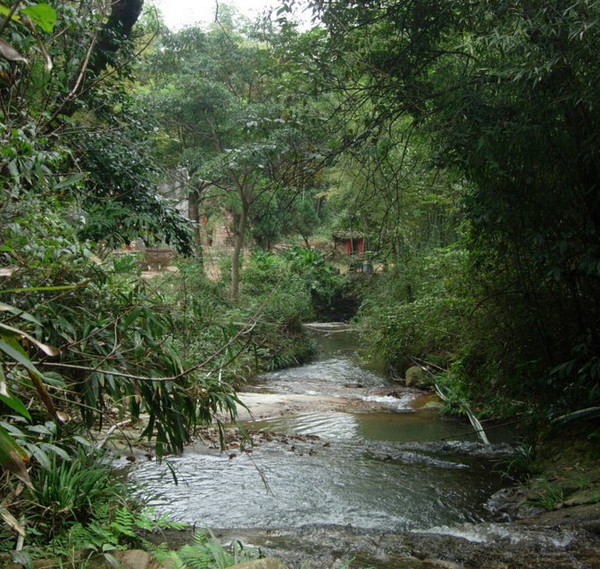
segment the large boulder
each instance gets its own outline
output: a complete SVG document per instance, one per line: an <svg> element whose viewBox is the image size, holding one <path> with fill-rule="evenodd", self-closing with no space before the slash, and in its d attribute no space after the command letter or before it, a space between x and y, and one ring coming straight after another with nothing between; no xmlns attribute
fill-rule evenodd
<svg viewBox="0 0 600 569"><path fill-rule="evenodd" d="M418 366L411 366L406 370L405 377L405 385L408 387L414 387L422 389L430 389L433 387L433 383L431 377L425 370Z"/></svg>

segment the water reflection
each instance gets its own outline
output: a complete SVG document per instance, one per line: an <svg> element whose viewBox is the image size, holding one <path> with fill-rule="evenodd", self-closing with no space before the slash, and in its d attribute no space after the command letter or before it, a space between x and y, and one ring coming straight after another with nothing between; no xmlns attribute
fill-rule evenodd
<svg viewBox="0 0 600 569"><path fill-rule="evenodd" d="M326 439L351 439L371 441L407 442L420 441L440 441L457 437L467 440L476 440L474 433L462 422L443 419L436 410L428 411L393 413L388 411L372 413L354 413L332 412L304 413L298 415L278 417L262 420L245 422L247 429L283 434L314 434Z"/></svg>

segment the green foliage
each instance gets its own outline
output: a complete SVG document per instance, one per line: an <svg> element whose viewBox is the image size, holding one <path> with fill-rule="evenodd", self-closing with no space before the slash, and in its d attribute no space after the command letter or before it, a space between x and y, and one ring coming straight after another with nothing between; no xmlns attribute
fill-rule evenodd
<svg viewBox="0 0 600 569"><path fill-rule="evenodd" d="M79 551L105 552L128 543L136 543L138 539L135 530L143 516L136 511L140 506L127 504L123 496L127 493L127 483L116 474L107 456L91 447L80 445L70 449L69 456L55 454L51 455L48 467L33 470L31 489L26 490L10 507L13 511L20 510L27 534L25 554L31 557L53 555L69 558Z"/></svg>
<svg viewBox="0 0 600 569"><path fill-rule="evenodd" d="M150 245L155 241L173 245L181 252L187 254L191 252L191 227L171 203L158 192L157 186L161 173L147 151L148 139L152 129L151 121L142 119L142 110L126 108L124 102L118 116L106 117L104 131L80 132L73 141L79 152L79 167L89 173L79 195L86 222L80 227L80 237L103 242L108 246L117 247L141 237ZM127 138L122 137L124 128L128 134Z"/></svg>
<svg viewBox="0 0 600 569"><path fill-rule="evenodd" d="M201 407L214 392L215 398L220 391L226 396L228 388L263 371L297 363L306 358L310 350L300 322L311 314L310 297L300 278L286 270L285 261L274 254L258 252L252 255L242 273L241 289L243 293L239 303L235 306L223 294L225 287L208 279L196 263L183 263L177 273L166 275L159 286L172 309L174 341L185 365L198 361L207 361L206 374L197 376Z"/></svg>
<svg viewBox="0 0 600 569"><path fill-rule="evenodd" d="M27 6L15 6L11 9L3 4L0 5L0 15L3 19L3 29L8 25L12 29L11 44L3 40L0 62L0 66L9 68L8 62L14 62L29 63L28 57L34 38L38 37L39 31L48 34L53 31L57 17L56 11L51 5L44 3L33 3ZM49 57L41 41L38 46L47 60L47 67Z"/></svg>
<svg viewBox="0 0 600 569"><path fill-rule="evenodd" d="M8 198L17 198L24 190L33 189L39 191L48 190L56 186L58 176L55 176L54 171L61 163L64 158L65 148L58 146L52 147L48 140L33 122L12 127L3 121L0 125L0 139L2 147L0 154L0 169L4 201Z"/></svg>
<svg viewBox="0 0 600 569"><path fill-rule="evenodd" d="M44 530L50 539L74 520L82 524L88 524L102 510L99 505L103 504L107 507L119 503L123 488L114 479L114 473L112 467L105 457L95 452L89 447L79 447L74 455L70 459L60 458L53 454L47 468L38 469L33 479L32 499L31 504L35 511L29 513L30 518L35 519L37 527Z"/></svg>
<svg viewBox="0 0 600 569"><path fill-rule="evenodd" d="M26 433L47 427L49 417L59 429L61 414L81 416L88 427L101 424L111 405L135 415L148 411L151 419L145 433L158 435L157 445L181 449L196 421L195 403L186 391L186 380L151 381L150 375L179 376L183 369L169 337L170 323L157 296L152 297L124 274L114 278L106 268L95 265L90 244L79 241L82 233L112 244L143 232L145 238L162 237L189 251L190 233L174 209L156 197L156 170L142 149L147 132L125 94L125 82L129 71L127 38L132 29L121 29L118 45L105 43L107 30L116 25L111 6L108 15L91 0L78 8L65 2L52 9L44 3L15 4L15 16L2 27L17 49L31 60L22 69L1 60L3 93L0 165L0 214L1 266L9 266L9 276L2 281L3 302L10 308L2 311L2 368L3 418L7 407L18 416L6 420L1 436L8 458L2 463L15 466L18 454L28 455L47 467L47 441L30 442ZM108 62L108 52L115 69L100 86L99 75ZM33 405L26 414L18 402L32 398ZM91 209L90 223L82 222L82 207ZM43 33L22 25L26 15ZM105 53L103 63L92 52L94 46ZM53 67L40 65L38 51ZM10 433L21 440L24 448L16 447ZM87 73L91 83L81 91ZM134 24L137 16L131 12L129 23Z"/></svg>
<svg viewBox="0 0 600 569"><path fill-rule="evenodd" d="M334 320L344 320L354 315L355 309L358 301L357 293L348 277L339 273L339 269L326 260L325 252L311 248L294 246L286 252L285 256L289 264L289 268L305 282L310 292L314 315L319 319Z"/></svg>
<svg viewBox="0 0 600 569"><path fill-rule="evenodd" d="M56 10L47 4L42 4L40 3L25 7L21 11L21 13L28 17L33 23L41 28L44 32L49 33L53 30L56 20Z"/></svg>
<svg viewBox="0 0 600 569"><path fill-rule="evenodd" d="M394 220L396 241L402 236L396 207L401 187L418 187L401 169L386 164L389 141L403 153L395 156L410 164L415 131L431 149L429 161L457 175L466 207L474 317L473 333L464 346L462 377L471 393L483 400L493 393L507 405L516 399L550 414L574 408L580 400L597 405L599 279L597 271L600 246L598 180L598 97L592 78L598 75L599 30L589 24L600 16L598 2L552 1L486 3L460 2L443 5L436 1L383 3L340 1L310 3L327 27L327 68L346 88L338 113L347 119L346 146L356 155L368 150L374 157L372 166L364 168L374 186L393 189L375 202L386 206L378 213ZM404 150L394 143L397 126L405 125ZM345 62L349 60L361 63L350 70ZM361 203L369 207L370 192Z"/></svg>
<svg viewBox="0 0 600 569"><path fill-rule="evenodd" d="M304 330L301 326L302 322L312 318L314 314L310 290L302 276L290 270L289 263L280 255L259 250L252 254L241 275L241 291L251 310L260 310L259 322L253 332L254 340L251 352L260 370L273 370L292 365L297 365L308 358L312 350Z"/></svg>
<svg viewBox="0 0 600 569"><path fill-rule="evenodd" d="M2 264L20 268L20 275L15 275L14 280L3 281L3 288L11 288L10 285L27 287L36 285L72 283L77 282L78 272L90 271L90 258L93 254L87 245L78 241L76 233L76 221L72 219L75 205L69 200L60 201L54 197L42 197L29 193L20 197L18 202L8 201L0 214L3 223L0 235L6 248L2 253ZM59 277L56 282L48 278L53 272ZM61 270L56 271L57 265ZM40 279L36 284L35 278Z"/></svg>
<svg viewBox="0 0 600 569"><path fill-rule="evenodd" d="M205 531L197 531L194 535L194 544L186 545L176 551L162 551L158 549L153 553L160 563L168 563L179 569L225 569L234 565L256 559L260 556L257 550L244 548L240 541L234 540L229 547L223 547L209 529Z"/></svg>
<svg viewBox="0 0 600 569"><path fill-rule="evenodd" d="M155 309L160 307L140 289L114 291L112 298L107 288L89 286L84 290L65 295L58 301L29 306L41 326L46 341L60 351L60 361L38 366L46 372L45 381L52 384L59 396L64 398L60 406L67 410L74 402L89 428L107 412L107 397L116 404L121 412L129 411L136 418L142 412L150 412L150 421L145 432L148 436L157 435L157 444L180 449L188 438L188 432L195 423L195 404L185 390L186 381L164 380L153 382L151 378L161 374L167 377L175 377L183 371L180 359L168 337L171 321ZM18 392L26 393L27 385L22 379ZM33 294L27 301L36 301Z"/></svg>
<svg viewBox="0 0 600 569"><path fill-rule="evenodd" d="M18 66L0 58L3 98L0 126L0 181L2 209L11 208L13 200L24 199L23 192L31 192L36 197L52 198L72 204L72 216L86 210L89 223L79 228L84 236L112 244L131 240L143 233L144 237L168 241L184 252L190 252L191 233L188 226L172 205L159 198L157 187L157 170L145 150L152 125L140 119L141 111L135 112L123 82L130 79L131 55L130 29L119 29L117 37L111 28L119 27L118 18L109 17L101 3L91 0L78 8L70 3L59 3L52 7L46 3L15 4L15 15L5 26L3 34L23 56ZM101 80L99 75L110 61L113 71ZM113 11L120 10L125 2L117 2ZM129 19L131 26L138 16L130 13ZM87 76L90 85L83 89ZM136 4L130 1L129 10Z"/></svg>
<svg viewBox="0 0 600 569"><path fill-rule="evenodd" d="M525 443L521 443L515 446L514 453L510 460L503 466L503 471L504 475L512 480L519 481L526 480L534 471L535 450L533 445Z"/></svg>
<svg viewBox="0 0 600 569"><path fill-rule="evenodd" d="M385 133L372 133L340 158L335 167L328 171L327 206L332 213L332 225L337 230L358 233L366 236L370 254L382 261L405 263L417 255L427 255L430 249L447 247L460 239L464 213L461 194L465 190L463 181L450 171L432 161L428 136L414 132L408 120L401 118L388 124ZM351 124L345 124L343 128L351 128Z"/></svg>
<svg viewBox="0 0 600 569"><path fill-rule="evenodd" d="M193 293L162 291L139 279L133 258L104 262L93 255L93 240L110 247L140 236L148 241L170 242L183 252L190 252L190 229L172 205L157 194L157 182L162 174L147 151L157 126L127 93L131 81L132 29L138 14L130 13L128 23L120 20L116 11L142 5L135 2L117 2L107 6L94 0L80 4L56 3L55 10L40 2L21 3L9 22L3 9L2 56L6 56L6 36L17 56L9 61L0 57L2 104L0 110L0 266L3 270L0 312L0 465L29 485L22 493L12 476L2 477L2 517L12 531L24 531L62 553L80 546L103 552L132 537L133 513L122 507L126 486L114 482L112 469L90 450L75 450L77 445L124 417L145 421L140 428L155 444L157 452L181 450L198 422L210 422L218 411L233 417L238 403L232 381L266 367L256 354L269 348L263 334L248 342L246 326L257 306L234 309L206 279L196 284ZM228 168L243 160L257 166L251 153L261 146L254 140L244 150L225 157ZM22 25L25 14L37 29ZM230 372L229 367L242 355L242 363Z"/></svg>
<svg viewBox="0 0 600 569"><path fill-rule="evenodd" d="M268 322L275 323L292 332L298 332L302 321L312 317L312 309L310 291L301 275L290 271L290 266L282 256L258 250L250 258L242 273L242 293L252 299L267 299L263 313Z"/></svg>
<svg viewBox="0 0 600 569"><path fill-rule="evenodd" d="M23 417L18 417L12 416L9 421L0 421L3 428L18 444L23 451L28 460L34 459L42 470L49 471L53 468L57 460L70 460L70 450L65 440L59 441L57 424L47 420L44 424L28 424Z"/></svg>
<svg viewBox="0 0 600 569"><path fill-rule="evenodd" d="M324 140L320 113L305 96L285 89L293 62L279 54L270 34L260 29L252 30L214 28L208 31L192 28L174 34L167 34L160 38L160 44L145 64L144 71L152 76L152 81L142 90L144 102L156 113L170 140L164 149L168 154L166 159L172 162L174 153L179 153L179 164L188 170L193 186L200 189L199 213L208 216L230 213L233 219L232 236L235 245L232 256L231 285L232 299L238 300L240 251L249 234L260 247L269 249L283 236L298 230L307 238L315 225L317 200L314 196L320 186L319 173L322 167L315 158L319 142Z"/></svg>
<svg viewBox="0 0 600 569"><path fill-rule="evenodd" d="M546 510L551 510L555 509L564 502L566 494L565 495L565 490L561 485L546 481L544 481L538 485L538 496L537 496L529 501L534 505L539 506Z"/></svg>
<svg viewBox="0 0 600 569"><path fill-rule="evenodd" d="M464 282L466 255L464 249L454 246L439 250L431 250L427 256L416 256L410 264L396 266L378 280L376 286L364 300L359 314L361 319L367 326L372 349L400 368L406 368L413 364L407 358L411 356L445 367L457 358L460 350L470 337L470 319L472 308Z"/></svg>

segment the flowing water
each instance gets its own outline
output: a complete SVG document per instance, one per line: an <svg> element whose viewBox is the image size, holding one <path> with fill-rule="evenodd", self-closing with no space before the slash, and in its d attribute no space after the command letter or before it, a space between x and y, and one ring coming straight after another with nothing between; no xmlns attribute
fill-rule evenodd
<svg viewBox="0 0 600 569"><path fill-rule="evenodd" d="M173 519L216 528L299 528L311 526L348 526L372 530L413 531L481 521L488 515L482 504L502 483L497 464L509 448L498 437L489 449L478 443L467 423L442 417L437 409L423 406L423 393L394 385L376 366L359 365L356 358L360 348L355 334L345 327L325 326L313 330L321 349L314 363L263 375L250 384L240 398L275 398L282 406L245 423L257 442L248 452L223 452L201 443L161 464L150 462L138 465L132 475L159 512L169 513ZM495 433L488 433L493 442Z"/></svg>

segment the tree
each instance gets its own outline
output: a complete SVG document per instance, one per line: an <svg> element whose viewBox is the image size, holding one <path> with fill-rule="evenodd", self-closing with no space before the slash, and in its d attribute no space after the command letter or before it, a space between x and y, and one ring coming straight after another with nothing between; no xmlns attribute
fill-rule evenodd
<svg viewBox="0 0 600 569"><path fill-rule="evenodd" d="M149 380L135 387L134 375L150 372L141 362L157 358L151 369L171 373L179 366L167 346L168 320L157 314L155 319L139 315L154 303L145 293L124 283L111 283L105 269L95 266L89 246L77 237L77 198L90 182L99 192L83 192L84 205L97 204L99 200L118 209L120 196L115 196L128 182L127 195L136 191L133 208L154 194L147 163L137 165L133 175L147 184L139 190L130 183L129 173L118 172L125 162L92 163L91 158L115 149L111 146L83 150L84 140L110 140L106 130L112 116L105 111L124 90L124 76L129 58L126 44L142 4L126 0L108 4L93 1L81 3L60 2L53 4L40 2L0 4L2 39L0 43L0 135L2 143L0 158L0 263L8 276L3 277L0 330L0 409L5 427L0 427L0 465L17 471L27 481L19 462L28 455L14 440L27 440L32 434L15 427L11 417L4 422L7 410L36 429L46 416L54 423L54 433L62 433L61 407L75 406L89 425L98 417L104 417L103 397L141 396L133 405L134 414L149 405L154 418L148 434L159 429L159 444L181 449L197 416L194 402L172 379L158 386ZM98 355L105 365L116 355L115 365L131 380L117 384L100 370L85 367ZM100 46L112 55L106 62L90 64L100 37L114 34L119 46ZM162 218L163 226L153 225L157 235L178 228L179 220ZM43 446L29 445L40 461L45 457ZM113 332L109 343L100 337L110 328ZM152 353L138 360L145 343ZM120 212L126 218L131 215L131 203ZM121 354L122 341L134 343ZM103 97L99 94L101 81L106 90ZM28 410L21 401L33 401ZM157 351L158 338L166 340ZM100 355L110 343L113 348ZM121 135L121 149L127 144ZM187 236L178 235L184 244ZM84 163L87 171L78 170Z"/></svg>
<svg viewBox="0 0 600 569"><path fill-rule="evenodd" d="M386 133L365 140L357 147L348 148L328 173L329 187L326 194L329 209L335 212L334 227L339 230L350 230L366 235L371 248L381 260L387 260L394 264L406 263L434 248L448 246L461 239L460 225L464 214L461 202L463 189L460 179L448 171L435 165L429 155L429 140L412 129L405 118L395 124L390 124Z"/></svg>
<svg viewBox="0 0 600 569"><path fill-rule="evenodd" d="M39 2L25 6L19 1L6 8L3 29L12 42L4 51L20 54L15 61L0 60L1 82L0 111L2 115L1 139L4 152L0 160L0 175L10 188L5 187L4 200L15 199L20 191L44 191L71 202L73 209L86 211L90 224L83 229L86 237L116 243L130 241L142 232L174 242L181 251L188 251L190 238L185 223L172 206L157 199L156 170L142 151L147 133L131 105L126 86L131 79L131 68L141 36L132 29L143 7L141 0L120 0L113 2L90 0L79 5L69 2L58 2L55 6Z"/></svg>
<svg viewBox="0 0 600 569"><path fill-rule="evenodd" d="M485 333L487 345L474 343L469 356L463 360L463 370L481 393L483 384L475 377L492 368L496 377L487 379L507 398L525 398L542 404L570 406L598 402L597 378L600 350L597 307L600 296L599 168L598 161L598 93L593 78L598 76L599 31L592 24L600 14L597 1L468 2L408 1L325 2L318 0L311 2L329 31L327 47L331 73L338 79L346 96L342 111L354 120L349 146L381 133L400 116L410 117L414 127L431 136L434 161L454 169L467 180L465 196L470 224L470 248L480 292L476 317L502 318L494 339Z"/></svg>
<svg viewBox="0 0 600 569"><path fill-rule="evenodd" d="M71 135L71 140L78 150L77 166L87 173L76 196L86 220L80 230L80 237L114 247L129 243L137 238L143 238L148 246L163 242L174 245L178 251L187 255L192 252L192 231L189 223L173 205L174 201L159 193L158 184L165 176L147 149L155 124L136 104L128 94L119 96L119 101L112 105L110 113L95 113L90 117L78 113L75 118L83 128L79 128Z"/></svg>
<svg viewBox="0 0 600 569"><path fill-rule="evenodd" d="M228 198L228 206L233 211L235 239L232 262L232 299L237 300L239 284L239 261L249 227L256 219L265 231L267 226L264 207L285 204L289 207L295 202L295 196L314 180L304 159L315 142L303 132L308 121L302 121L290 93L284 90L284 78L288 67L278 62L270 43L260 42L234 30L217 27L207 32L192 28L172 35L166 35L149 64L156 78L147 89L148 99L152 100L166 129L179 143L182 164L190 173L192 187L220 189Z"/></svg>

